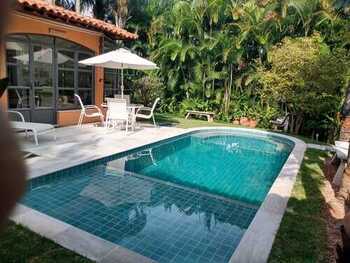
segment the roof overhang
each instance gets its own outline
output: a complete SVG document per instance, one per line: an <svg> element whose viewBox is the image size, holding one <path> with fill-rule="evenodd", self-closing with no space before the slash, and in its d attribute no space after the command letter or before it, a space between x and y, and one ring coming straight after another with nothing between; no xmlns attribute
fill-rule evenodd
<svg viewBox="0 0 350 263"><path fill-rule="evenodd" d="M108 36L114 39L129 40L134 40L138 38L138 35L129 32L115 25L94 18L83 16L73 11L68 10L63 8L59 6L52 5L45 1L41 0L17 0L15 4L15 9L20 12L29 13L29 14L41 17L58 22L67 24L103 33Z"/></svg>

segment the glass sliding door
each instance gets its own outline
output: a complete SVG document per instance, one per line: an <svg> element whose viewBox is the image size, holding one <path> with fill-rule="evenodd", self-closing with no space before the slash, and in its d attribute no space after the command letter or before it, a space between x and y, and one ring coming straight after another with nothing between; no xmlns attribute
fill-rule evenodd
<svg viewBox="0 0 350 263"><path fill-rule="evenodd" d="M84 104L92 104L92 100L93 74L93 69L91 66L87 66L79 63L78 68L78 93L82 100ZM79 52L78 55L78 61L91 57L91 54L87 53L83 53Z"/></svg>
<svg viewBox="0 0 350 263"><path fill-rule="evenodd" d="M32 121L37 122L54 122L55 119L54 102L54 41L53 37L44 36L30 35L32 63L31 63L33 99Z"/></svg>
<svg viewBox="0 0 350 263"><path fill-rule="evenodd" d="M8 37L6 44L7 68L10 84L8 90L8 94L9 108L17 110L23 113L27 121L39 122L56 123L56 110L73 109L80 109L74 97L74 93L79 94L85 104L90 104L94 103L93 88L94 90L94 71L93 67L79 65L78 61L95 55L93 52L77 44L58 38L48 36L30 35L22 34L24 35L12 35Z"/></svg>
<svg viewBox="0 0 350 263"><path fill-rule="evenodd" d="M56 39L57 61L58 99L58 109L71 109L80 107L74 97L74 94L78 94L81 98L84 104L93 104L94 102L93 96L94 80L94 71L93 67L79 64L78 61L94 56L94 53L83 47L74 43L61 39Z"/></svg>
<svg viewBox="0 0 350 263"><path fill-rule="evenodd" d="M74 94L75 92L75 55L74 51L67 50L63 49L58 49L57 52L58 77L58 109L72 109L76 107Z"/></svg>
<svg viewBox="0 0 350 263"><path fill-rule="evenodd" d="M30 113L31 103L30 99L31 91L30 75L29 70L29 50L28 39L23 36L19 36L11 38L7 41L6 46L7 68L7 74L9 79L8 96L8 100L9 108L19 111L24 115L26 119L30 119Z"/></svg>

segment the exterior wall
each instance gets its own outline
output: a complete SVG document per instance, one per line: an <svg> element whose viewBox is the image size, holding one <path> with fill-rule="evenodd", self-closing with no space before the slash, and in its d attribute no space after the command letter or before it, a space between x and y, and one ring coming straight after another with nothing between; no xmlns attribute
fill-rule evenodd
<svg viewBox="0 0 350 263"><path fill-rule="evenodd" d="M102 50L102 44L103 34L101 33L72 26L42 18L22 13L16 11L12 13L6 31L7 34L23 33L34 34L38 34L59 37L79 44L91 50L96 54L100 54ZM95 68L95 81L94 98L95 104L99 106L103 101L103 77L104 75L103 68ZM76 118L76 112L68 110L66 111L57 111L57 125L65 125L76 124L79 116ZM0 49L0 77L2 78L6 76L6 59L5 48L4 45ZM6 93L0 98L0 102L3 109L7 109L7 94Z"/></svg>
<svg viewBox="0 0 350 263"><path fill-rule="evenodd" d="M61 111L57 111L57 125L62 127L63 126L75 125L79 122L78 121L80 114L80 110L65 110ZM100 119L98 118L85 118L83 121L83 123L89 123L100 122ZM104 115L105 116L106 116L106 112L103 108L101 109Z"/></svg>

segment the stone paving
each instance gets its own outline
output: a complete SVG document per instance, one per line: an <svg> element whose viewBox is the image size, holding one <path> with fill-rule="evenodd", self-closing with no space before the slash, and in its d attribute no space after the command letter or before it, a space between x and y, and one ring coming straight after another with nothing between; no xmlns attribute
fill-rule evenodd
<svg viewBox="0 0 350 263"><path fill-rule="evenodd" d="M143 126L132 132L125 133L125 131L117 129L106 129L103 127L99 127L92 125L86 125L81 128L74 126L65 127L56 129L56 141L51 133L39 136L39 145L36 146L32 137L25 138L23 134L18 134L20 145L23 151L27 151L39 156L27 159L29 174L29 178L35 177L80 164L88 161L97 159L157 141L183 133L186 130L172 127L163 127Z"/></svg>

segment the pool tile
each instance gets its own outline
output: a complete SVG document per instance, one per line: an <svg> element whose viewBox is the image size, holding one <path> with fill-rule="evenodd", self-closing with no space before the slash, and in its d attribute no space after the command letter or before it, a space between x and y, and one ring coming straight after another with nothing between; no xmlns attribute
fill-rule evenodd
<svg viewBox="0 0 350 263"><path fill-rule="evenodd" d="M104 258L104 262L111 262L116 256L124 253L126 262L135 259L123 247L132 251L134 256L140 254L140 260L146 257L162 262L204 262L213 263L228 262L245 231L256 214L259 202L264 198L269 185L262 187L259 182L266 180L272 181L281 164L288 154L278 151L276 147L282 147L284 142L276 141L263 151L259 150L256 141L246 140L251 155L260 156L258 160L253 158L243 161L240 150L221 147L232 138L185 136L172 143L171 139L164 145L153 145L152 156L146 147L140 155L134 152L127 156L118 155L71 168L31 180L27 188L27 193L21 202L26 205L44 213L120 246L121 248L113 250L109 256ZM260 187L252 191L243 187L240 175L256 169L260 172L255 176ZM208 159L197 161L187 147L191 144L207 152ZM67 243L76 240L78 250L82 247L79 235L67 231ZM238 193L238 201L226 195L235 191ZM184 178L174 177L174 173L186 171ZM218 147L216 151L210 151L209 144ZM236 145L237 138L233 138L229 145ZM220 165L211 162L219 157ZM203 168L204 163L213 164ZM248 151L243 146L241 151ZM128 174L121 170L126 168Z"/></svg>

